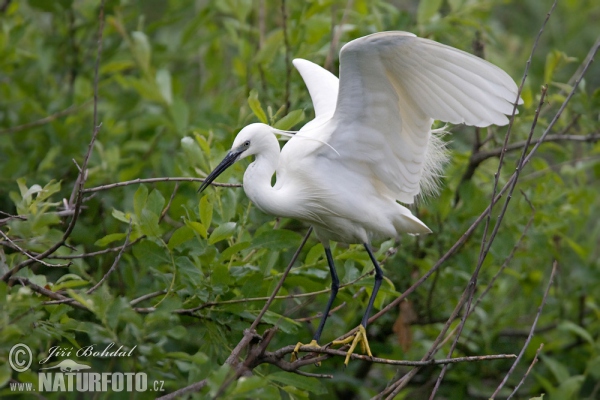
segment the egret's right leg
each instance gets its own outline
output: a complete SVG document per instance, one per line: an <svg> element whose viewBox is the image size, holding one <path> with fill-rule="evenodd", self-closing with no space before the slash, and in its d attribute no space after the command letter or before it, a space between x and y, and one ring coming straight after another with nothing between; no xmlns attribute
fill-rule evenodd
<svg viewBox="0 0 600 400"><path fill-rule="evenodd" d="M332 280L331 291L329 299L326 306L325 311L322 316L318 327L313 339L308 345L309 346L317 348L320 348L318 342L322 333L324 326L331 308L339 289L339 281L330 248L326 246L325 252ZM299 342L296 346L292 355L292 361L297 360L299 348L304 345Z"/></svg>

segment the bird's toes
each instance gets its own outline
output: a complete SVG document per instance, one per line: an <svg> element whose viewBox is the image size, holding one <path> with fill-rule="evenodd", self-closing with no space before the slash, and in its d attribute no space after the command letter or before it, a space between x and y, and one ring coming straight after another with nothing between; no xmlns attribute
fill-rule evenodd
<svg viewBox="0 0 600 400"><path fill-rule="evenodd" d="M300 348L304 346L307 347L311 347L316 349L320 349L321 347L316 340L312 340L309 344L303 344L302 342L298 342L295 347L290 358L291 363L292 362L296 361L299 357ZM320 362L316 363L314 363L318 366L320 366Z"/></svg>

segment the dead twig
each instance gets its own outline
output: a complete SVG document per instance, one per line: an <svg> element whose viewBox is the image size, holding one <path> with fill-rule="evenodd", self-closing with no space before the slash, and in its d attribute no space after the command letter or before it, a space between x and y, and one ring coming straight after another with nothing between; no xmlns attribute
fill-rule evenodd
<svg viewBox="0 0 600 400"><path fill-rule="evenodd" d="M531 327L529 335L519 354L513 364L504 378L493 394L491 395L490 399L494 399L505 384L524 354L530 342L533 337L538 320L542 312L543 308L546 303L547 297L553 282L557 268L558 263L554 260L551 273L550 278L540 305L538 308L538 311Z"/></svg>
<svg viewBox="0 0 600 400"><path fill-rule="evenodd" d="M206 180L201 178L183 177L163 177L161 178L152 178L140 179L140 178L128 181L120 182L89 188L83 190L84 193L91 193L130 185L146 183L167 182L197 182L201 183ZM214 182L210 185L220 187L228 187L233 188L238 187L242 187L242 184L238 184L218 183Z"/></svg>

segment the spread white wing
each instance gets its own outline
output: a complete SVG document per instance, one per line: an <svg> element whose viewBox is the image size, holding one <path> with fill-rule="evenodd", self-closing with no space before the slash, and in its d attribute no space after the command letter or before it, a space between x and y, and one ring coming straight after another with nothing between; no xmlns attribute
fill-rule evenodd
<svg viewBox="0 0 600 400"><path fill-rule="evenodd" d="M364 177L368 176L374 186L384 186L387 192L403 203L412 203L423 185L422 178L427 178L436 167L437 151L431 139L431 127L434 119L457 124L462 123L482 127L493 124L504 125L508 123L506 115L512 113L513 103L517 97L517 87L512 78L501 69L486 61L460 50L405 32L382 32L357 39L345 45L340 52L340 71L339 92L334 114L317 130L322 136L318 138L336 150L329 153L332 160L336 159ZM333 79L325 78L327 71L311 63L310 69L305 61L300 67L296 64L306 83L314 103L317 116L331 116Z"/></svg>

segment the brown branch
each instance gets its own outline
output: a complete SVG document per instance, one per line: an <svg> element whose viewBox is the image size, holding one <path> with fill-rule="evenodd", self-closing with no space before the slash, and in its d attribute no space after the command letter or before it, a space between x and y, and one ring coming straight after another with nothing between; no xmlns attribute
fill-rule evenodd
<svg viewBox="0 0 600 400"><path fill-rule="evenodd" d="M78 105L73 105L63 110L56 113L35 121L12 127L0 130L0 135L6 134L10 134L23 131L32 128L44 125L54 121L62 117L73 113L78 111L83 108L87 107L92 101L87 101L82 104Z"/></svg>
<svg viewBox="0 0 600 400"><path fill-rule="evenodd" d="M374 321L394 308L434 273L440 268L442 264L450 258L468 239L490 211L491 205L488 206L447 252L438 260L434 266L401 295L395 299L369 319L369 323ZM547 135L551 131L577 89L578 84L586 73L593 60L592 58L585 66L577 80L576 84L564 101L554 117L540 138L540 140L531 150L525 159L523 160L522 167L528 164ZM516 177L516 173L513 173L506 183L496 196L494 200L496 201L509 189ZM356 328L338 338L345 338L353 334L356 330ZM598 49L596 45L595 49L596 53Z"/></svg>
<svg viewBox="0 0 600 400"><path fill-rule="evenodd" d="M457 345L465 325L467 319L471 314L471 306L480 271L498 232L506 212L519 176L529 143L532 139L540 112L542 108L547 90L547 85L542 90L538 107L536 110L526 145L525 145L515 173L515 178L512 183L502 209L497 219L489 238L486 244L486 237L490 222L496 185L498 181L502 166L502 161L499 162L499 166L495 176L495 187L492 193L492 201L490 210L487 216L486 223L482 237L478 263L471 277L469 285L471 289L467 288L470 294L467 303L466 312L464 313L456 330L456 335L451 345L447 358L451 357ZM439 388L447 370L447 365L442 368L429 400L433 400ZM548 15L552 12L552 8Z"/></svg>
<svg viewBox="0 0 600 400"><path fill-rule="evenodd" d="M34 291L45 296L57 300L55 301L65 302L69 305L73 307L88 311L90 311L87 307L73 299L67 297L35 284L26 278L20 277L12 277L7 281L11 284L18 283L22 286L28 286Z"/></svg>
<svg viewBox="0 0 600 400"><path fill-rule="evenodd" d="M9 222L10 220L17 219L24 221L25 221L29 218L28 217L24 215L11 215L7 213L1 212L0 213L7 215L7 218L0 219L0 226L2 226ZM49 212L45 214L47 215L51 215L59 217L59 218L64 217L70 216L74 214L74 210L70 210L69 209L60 211L53 212Z"/></svg>
<svg viewBox="0 0 600 400"><path fill-rule="evenodd" d="M154 298L167 293L167 291L165 290L161 290L159 291L153 292L139 297L130 301L130 306L134 307L133 306L138 304L146 300Z"/></svg>
<svg viewBox="0 0 600 400"><path fill-rule="evenodd" d="M507 359L516 358L517 356L513 354L505 354L481 356L473 356L442 359L433 359L417 361L395 360L369 356L353 353L350 357L354 360L360 360L374 363L391 365L420 367L434 365L440 365L453 364L463 362L472 362L501 359ZM315 363L315 357L305 356L291 363L283 360L284 356L293 352L296 345L289 345L273 352L265 352L263 356L260 360L265 363L270 363L278 366L288 364L284 369L291 372L301 366ZM348 352L342 350L330 348L325 346L318 348L305 345L299 347L299 352L320 354L345 358Z"/></svg>
<svg viewBox="0 0 600 400"><path fill-rule="evenodd" d="M163 220L171 206L173 200L177 192L179 187L179 183L176 183L175 188L174 188L172 193L166 206L161 213L158 222L159 223Z"/></svg>
<svg viewBox="0 0 600 400"><path fill-rule="evenodd" d="M108 277L116 268L118 265L124 250L127 246L129 242L131 231L132 233L132 221L130 217L129 226L128 233L127 233L125 241L120 251L114 261L112 265L103 277L98 281L96 285L87 290L86 294L90 294L94 292Z"/></svg>
<svg viewBox="0 0 600 400"><path fill-rule="evenodd" d="M533 337L537 323L547 299L548 294L553 282L557 268L557 261L554 260L551 273L549 281L547 286L541 303L539 307L531 328L530 333L521 350L515 361L502 381L490 398L491 399L495 398L495 397L506 383L509 377L512 373L521 359L525 352L530 342Z"/></svg>
<svg viewBox="0 0 600 400"><path fill-rule="evenodd" d="M203 379L203 380L188 386L166 395L156 398L156 400L172 400L180 397L188 393L198 392L206 386L208 382L207 379Z"/></svg>
<svg viewBox="0 0 600 400"><path fill-rule="evenodd" d="M95 192L131 185L144 183L167 182L197 182L201 183L206 180L201 178L183 177L163 177L161 178L152 178L140 179L140 178L128 181L120 182L89 188L83 190L84 193L90 193ZM220 187L242 187L242 184L238 184L218 183L214 182L210 185Z"/></svg>
<svg viewBox="0 0 600 400"><path fill-rule="evenodd" d="M9 248L10 247L16 250L30 259L43 265L47 267L69 267L72 263L70 262L66 264L50 264L42 260L37 259L27 251L19 246L12 240L2 231L0 229L0 235L10 244Z"/></svg>
<svg viewBox="0 0 600 400"><path fill-rule="evenodd" d="M532 60L540 38L544 30L545 26L556 6L556 0L555 0L545 18L533 44L531 52L526 64L520 85L519 85L517 94L513 109L509 122L503 145L500 152L498 170L497 175L495 175L494 186L492 193L492 208L495 202L494 196L497 190L499 175L503 165L504 155L505 155L517 110L518 103L525 83ZM461 179L461 183L470 179L473 175L477 166L482 162L476 163L473 156L477 153L472 153L465 173ZM487 221L484 236L486 236L488 223Z"/></svg>
<svg viewBox="0 0 600 400"><path fill-rule="evenodd" d="M50 256L46 258L53 259L75 259L92 257L113 252L117 252L121 251L124 247L130 247L136 244L142 240L146 238L146 235L142 235L136 239L131 242L126 246L123 245L112 248L107 249L94 252L79 254L59 256Z"/></svg>
<svg viewBox="0 0 600 400"><path fill-rule="evenodd" d="M596 142L600 140L600 133L593 133L588 135L575 135L561 134L549 135L544 139L544 143L553 142L571 141L578 142ZM487 159L499 156L503 149L501 148L475 153L473 158L477 164L479 164ZM521 141L508 145L504 150L508 152L518 150L524 148L528 141ZM540 138L539 139L531 140L530 144L535 144L540 142Z"/></svg>
<svg viewBox="0 0 600 400"><path fill-rule="evenodd" d="M519 383L515 388L511 394L506 400L510 400L516 393L522 385L526 379L537 362L540 353L543 348L544 344L542 343L541 343L535 355L533 360ZM592 398L594 397L589 397Z"/></svg>

